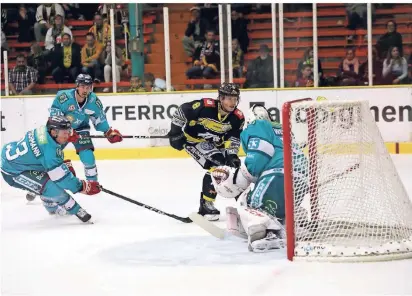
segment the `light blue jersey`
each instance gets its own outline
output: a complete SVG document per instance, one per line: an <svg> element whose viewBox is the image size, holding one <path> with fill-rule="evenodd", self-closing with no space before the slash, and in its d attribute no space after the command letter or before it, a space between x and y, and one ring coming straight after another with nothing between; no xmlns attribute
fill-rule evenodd
<svg viewBox="0 0 412 296"><path fill-rule="evenodd" d="M106 132L110 128L101 102L95 93L91 92L88 96L84 104L80 107L75 97L75 89L70 89L66 90L62 90L57 93L50 110L50 116L58 115L62 115L71 121L72 128L78 131L86 131L90 130L89 120L91 120L94 126L97 131Z"/></svg>
<svg viewBox="0 0 412 296"><path fill-rule="evenodd" d="M45 125L34 130L27 132L24 138L17 142L12 142L4 146L1 153L1 171L5 174L11 176L18 176L24 172L31 171L35 174L43 172L47 173L50 180L54 182L60 188L76 193L82 189L82 182L72 174L67 166L63 161L64 160L63 149L61 145L54 141L48 132ZM23 182L28 184L20 184L26 186L43 186L44 184L29 183L30 180L21 177L15 182ZM29 188L36 192L39 191L39 188ZM45 180L42 176L38 176L37 180Z"/></svg>
<svg viewBox="0 0 412 296"><path fill-rule="evenodd" d="M241 141L243 149L246 153L245 164L250 174L258 178L264 172L272 169L276 172L283 173L284 164L283 157L283 138L282 129L280 124L270 122L266 120L256 120L248 125L246 129L241 132Z"/></svg>

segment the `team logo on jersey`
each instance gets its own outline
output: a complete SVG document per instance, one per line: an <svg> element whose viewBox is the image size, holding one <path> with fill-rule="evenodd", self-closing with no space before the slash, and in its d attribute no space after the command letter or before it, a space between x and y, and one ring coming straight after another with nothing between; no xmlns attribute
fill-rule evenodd
<svg viewBox="0 0 412 296"><path fill-rule="evenodd" d="M212 119L206 118L199 118L198 123L203 126L208 130L219 133L224 133L232 129L232 127L230 123L223 123Z"/></svg>
<svg viewBox="0 0 412 296"><path fill-rule="evenodd" d="M59 97L58 99L61 104L67 101L68 99L67 95L64 93L62 93Z"/></svg>
<svg viewBox="0 0 412 296"><path fill-rule="evenodd" d="M192 105L193 110L197 109L200 105L200 102L197 102Z"/></svg>
<svg viewBox="0 0 412 296"><path fill-rule="evenodd" d="M75 106L74 105L70 105L68 109L70 111L74 111L75 110Z"/></svg>

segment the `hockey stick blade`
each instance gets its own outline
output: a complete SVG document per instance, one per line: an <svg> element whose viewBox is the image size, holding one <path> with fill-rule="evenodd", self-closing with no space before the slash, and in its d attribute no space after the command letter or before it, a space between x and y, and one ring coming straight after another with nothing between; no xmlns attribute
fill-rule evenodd
<svg viewBox="0 0 412 296"><path fill-rule="evenodd" d="M106 193L124 200L142 207L159 214L167 216L184 223L190 223L193 221L188 217L182 217L162 211L158 209L145 204L135 200L131 199L120 194L114 192L110 190L106 189L101 186L100 187L101 191Z"/></svg>
<svg viewBox="0 0 412 296"><path fill-rule="evenodd" d="M168 139L168 136L165 135L161 136L149 136L127 135L123 135L122 138L129 139L133 138L134 139ZM91 135L88 137L96 139L105 138L106 140L106 136L102 135ZM81 138L83 137L81 136L80 136Z"/></svg>
<svg viewBox="0 0 412 296"><path fill-rule="evenodd" d="M215 237L220 239L224 239L226 235L226 231L225 230L220 228L209 221L202 216L197 213L194 212L189 215L189 217L193 222L206 231Z"/></svg>

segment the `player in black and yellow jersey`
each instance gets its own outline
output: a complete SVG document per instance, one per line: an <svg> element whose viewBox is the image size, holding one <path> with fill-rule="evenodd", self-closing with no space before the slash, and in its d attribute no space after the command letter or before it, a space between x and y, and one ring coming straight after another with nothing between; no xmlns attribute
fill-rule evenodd
<svg viewBox="0 0 412 296"><path fill-rule="evenodd" d="M173 116L171 127L169 134L170 145L177 150L185 150L190 155L207 171L203 179L203 183L200 202L199 214L211 221L218 220L220 213L214 206L214 202L217 194L211 180L210 172L213 171L216 166L227 165L235 167L239 167L241 163L238 154L240 143L240 136L244 123L244 115L237 107L239 102L240 94L239 88L234 83L223 83L218 90L218 99L206 98L193 101L182 104L176 111Z"/></svg>

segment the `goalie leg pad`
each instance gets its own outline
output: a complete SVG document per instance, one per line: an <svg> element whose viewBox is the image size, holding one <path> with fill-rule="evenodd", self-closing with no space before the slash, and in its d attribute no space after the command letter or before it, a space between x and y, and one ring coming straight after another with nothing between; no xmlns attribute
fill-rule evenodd
<svg viewBox="0 0 412 296"><path fill-rule="evenodd" d="M228 231L232 234L238 237L245 239L247 239L247 234L241 223L240 218L240 217L236 208L232 207L227 207L226 210L227 218L226 223Z"/></svg>

